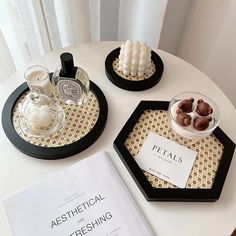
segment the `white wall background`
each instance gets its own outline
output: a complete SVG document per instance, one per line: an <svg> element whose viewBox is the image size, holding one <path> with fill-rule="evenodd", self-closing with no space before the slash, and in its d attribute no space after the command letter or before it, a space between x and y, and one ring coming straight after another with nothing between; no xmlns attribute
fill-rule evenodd
<svg viewBox="0 0 236 236"><path fill-rule="evenodd" d="M101 28L100 35L100 40L112 40L116 41L118 37L118 24L119 12L119 8L120 0L99 0L101 1L100 10L100 16L101 14L100 21L100 30Z"/></svg>
<svg viewBox="0 0 236 236"><path fill-rule="evenodd" d="M127 39L143 41L147 42L152 48L157 48L158 46L166 7L168 0L120 0L119 16L118 33L118 40L127 40Z"/></svg>
<svg viewBox="0 0 236 236"><path fill-rule="evenodd" d="M192 0L168 0L167 7L166 5L166 10L162 27L162 30L160 35L159 48L160 48L165 51L172 53L172 54L176 55L182 35L186 22L187 17L191 6Z"/></svg>
<svg viewBox="0 0 236 236"><path fill-rule="evenodd" d="M176 55L179 56L197 67L209 76L212 80L216 82L236 107L236 38L236 0L200 0L196 1L192 1L192 3L186 23L185 29Z"/></svg>

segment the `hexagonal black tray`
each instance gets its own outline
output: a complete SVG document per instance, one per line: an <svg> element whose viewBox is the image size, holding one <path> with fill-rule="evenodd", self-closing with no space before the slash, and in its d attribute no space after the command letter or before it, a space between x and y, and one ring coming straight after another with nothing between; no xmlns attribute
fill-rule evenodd
<svg viewBox="0 0 236 236"><path fill-rule="evenodd" d="M175 188L156 188L152 187L150 183L126 147L125 142L128 136L144 111L149 109L154 110L167 110L168 108L169 102L165 101L141 101L124 126L116 138L113 145L116 151L120 157L143 194L148 201L206 201L204 202L216 201L220 196L233 155L235 148L235 143L218 127L213 131L214 136L221 142L224 147L222 155L215 178L214 182L211 189L200 189L192 188L194 189L187 188L183 189Z"/></svg>

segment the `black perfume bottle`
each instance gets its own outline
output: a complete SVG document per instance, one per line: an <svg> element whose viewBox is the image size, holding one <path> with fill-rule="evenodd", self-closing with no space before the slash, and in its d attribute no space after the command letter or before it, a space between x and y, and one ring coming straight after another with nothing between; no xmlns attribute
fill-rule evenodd
<svg viewBox="0 0 236 236"><path fill-rule="evenodd" d="M53 84L57 87L57 90L61 99L63 99L66 104L70 104L83 105L87 100L88 95L90 87L90 85L89 78L87 74L82 68L74 66L73 54L67 52L60 55L61 62L61 66L59 66L55 72L54 72L52 80Z"/></svg>

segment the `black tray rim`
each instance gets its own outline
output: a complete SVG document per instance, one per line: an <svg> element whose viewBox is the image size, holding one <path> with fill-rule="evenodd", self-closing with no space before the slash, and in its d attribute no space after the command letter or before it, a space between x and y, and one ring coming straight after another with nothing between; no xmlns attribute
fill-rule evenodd
<svg viewBox="0 0 236 236"><path fill-rule="evenodd" d="M222 155L221 161L219 165L213 185L211 189L183 189L161 188L153 188L136 162L124 144L126 139L136 123L145 110L150 109L168 110L169 101L141 101L129 118L114 141L113 146L116 151L124 164L133 178L142 193L145 197L147 201L164 201L199 202L214 202L219 199L222 191L223 187L230 165L234 152L235 148L235 144L218 126L213 133L218 140L223 144L224 148Z"/></svg>
<svg viewBox="0 0 236 236"><path fill-rule="evenodd" d="M114 60L119 56L120 48L120 46L112 51L108 54L105 60L105 69L106 75L111 82L117 86L125 90L134 91L141 91L146 90L153 87L154 86L160 81L164 70L164 65L162 60L159 55L155 52L151 50L151 58L154 63L156 67L156 70L153 75L146 79L145 80L133 81L125 79L118 75L114 70L112 65Z"/></svg>
<svg viewBox="0 0 236 236"><path fill-rule="evenodd" d="M8 138L14 146L22 152L28 155L36 158L48 160L52 160L64 158L74 155L83 151L93 144L101 135L105 127L107 122L108 112L108 105L105 96L102 91L94 82L90 81L90 89L96 97L99 103L99 107L100 109L98 118L93 128L87 134L77 141L67 145L58 147L44 147L35 145L28 142L21 137L16 131L12 122L12 115L13 109L15 105L19 98L23 94L29 90L27 83L25 82L16 88L8 98L4 105L2 112L2 126L5 133Z"/></svg>

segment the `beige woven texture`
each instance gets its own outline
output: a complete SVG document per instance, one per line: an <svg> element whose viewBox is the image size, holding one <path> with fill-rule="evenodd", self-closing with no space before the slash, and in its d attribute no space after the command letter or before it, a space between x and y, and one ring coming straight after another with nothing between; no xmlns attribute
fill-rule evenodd
<svg viewBox="0 0 236 236"><path fill-rule="evenodd" d="M196 141L191 141L177 134L170 129L168 123L167 111L159 110L146 110L141 116L126 140L125 145L134 158L138 153L143 144L144 141L150 131L156 132L156 133L173 141L189 148L198 153L188 180L185 188L191 188L210 189L213 185L218 166L222 156L223 150L223 146L215 136L213 135L200 139ZM177 188L177 187L145 171L144 173L151 185L155 188Z"/></svg>
<svg viewBox="0 0 236 236"><path fill-rule="evenodd" d="M147 69L146 70L146 71L142 77L127 75L127 76L123 74L123 73L118 70L119 64L119 60L117 57L113 62L112 66L113 66L114 71L121 77L128 80L136 81L143 80L147 79L153 75L156 69L155 70L155 65L152 60L151 62L150 62Z"/></svg>
<svg viewBox="0 0 236 236"><path fill-rule="evenodd" d="M73 105L65 105L63 101L58 97L56 92L54 90L53 100L57 102L63 109L65 113L65 125L63 129L59 132L51 136L44 138L33 138L22 132L19 126L19 106L22 102L28 92L22 95L17 102L13 110L13 124L16 131L23 139L30 143L38 146L49 147L57 147L67 145L75 142L79 140L87 134L89 133L96 123L97 119L99 115L99 104L97 99L95 95L90 91L89 93L88 100L83 106Z"/></svg>

